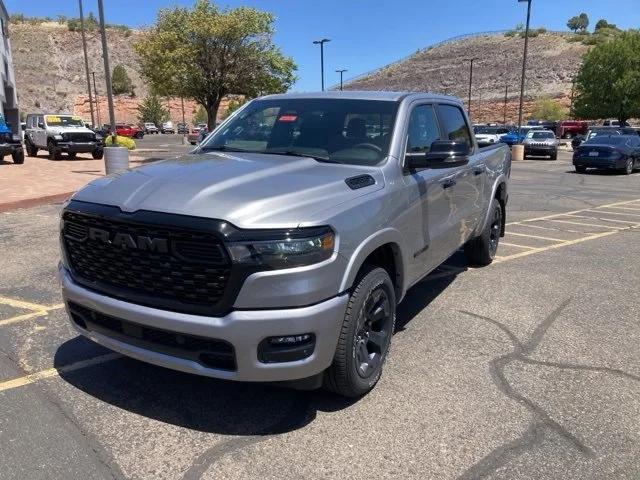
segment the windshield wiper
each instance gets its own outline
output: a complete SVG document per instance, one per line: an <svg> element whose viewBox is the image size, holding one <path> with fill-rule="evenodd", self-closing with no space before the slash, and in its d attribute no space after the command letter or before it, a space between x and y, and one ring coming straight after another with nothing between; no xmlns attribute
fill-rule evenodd
<svg viewBox="0 0 640 480"><path fill-rule="evenodd" d="M265 151L260 153L279 155L292 156L297 157L310 158L320 162L331 163L342 163L337 161L333 160L327 156L322 156L309 154L293 150L280 150L276 151Z"/></svg>
<svg viewBox="0 0 640 480"><path fill-rule="evenodd" d="M242 149L231 147L224 145L214 145L212 146L205 146L199 147L199 151L216 151L235 152L239 152L260 153L264 153L250 150Z"/></svg>

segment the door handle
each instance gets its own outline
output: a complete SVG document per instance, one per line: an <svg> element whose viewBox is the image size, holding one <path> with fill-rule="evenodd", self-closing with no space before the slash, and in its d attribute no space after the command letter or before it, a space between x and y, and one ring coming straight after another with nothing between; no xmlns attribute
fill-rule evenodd
<svg viewBox="0 0 640 480"><path fill-rule="evenodd" d="M486 172L484 167L479 167L474 169L474 175L480 175Z"/></svg>
<svg viewBox="0 0 640 480"><path fill-rule="evenodd" d="M457 183L456 180L452 179L445 179L441 184L444 189L445 189L449 188L453 186Z"/></svg>

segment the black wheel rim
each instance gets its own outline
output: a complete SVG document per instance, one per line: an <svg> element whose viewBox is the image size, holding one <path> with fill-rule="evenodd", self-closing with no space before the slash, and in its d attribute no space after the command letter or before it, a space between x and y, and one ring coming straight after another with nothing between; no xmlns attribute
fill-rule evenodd
<svg viewBox="0 0 640 480"><path fill-rule="evenodd" d="M494 212L490 227L490 231L489 244L491 257L495 256L498 246L502 225L501 212L501 208L497 207Z"/></svg>
<svg viewBox="0 0 640 480"><path fill-rule="evenodd" d="M389 297L384 287L380 286L370 292L362 308L354 341L354 349L357 374L363 378L369 378L379 369L388 349L393 326L393 315Z"/></svg>

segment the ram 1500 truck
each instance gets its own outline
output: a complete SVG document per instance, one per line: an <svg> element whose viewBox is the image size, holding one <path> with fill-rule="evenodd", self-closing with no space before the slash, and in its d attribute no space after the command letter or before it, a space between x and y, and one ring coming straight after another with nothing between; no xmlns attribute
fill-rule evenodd
<svg viewBox="0 0 640 480"><path fill-rule="evenodd" d="M396 307L410 288L462 247L471 263L482 266L491 263L504 230L511 157L506 144L478 149L461 102L451 97L417 93L366 92L330 92L318 94L273 95L253 100L233 114L189 154L94 180L75 195L63 208L61 222L62 259L59 270L64 300L73 326L78 332L111 349L146 362L200 375L242 381L282 382L308 388L323 386L345 396L360 396L372 388L380 377L394 331Z"/></svg>

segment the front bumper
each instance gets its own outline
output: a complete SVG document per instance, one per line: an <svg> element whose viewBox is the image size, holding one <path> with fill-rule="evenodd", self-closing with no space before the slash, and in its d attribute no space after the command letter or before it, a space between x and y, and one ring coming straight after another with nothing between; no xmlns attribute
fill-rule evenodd
<svg viewBox="0 0 640 480"><path fill-rule="evenodd" d="M211 377L242 381L271 382L297 380L313 376L331 366L348 300L348 295L341 295L311 306L295 308L254 310L235 310L222 317L210 317L166 311L130 303L102 295L85 288L74 282L67 270L60 264L59 275L64 300L69 314L69 301L94 311L139 325L182 334L225 341L232 345L235 352L236 369L232 371L210 368L196 361L182 358L128 343L112 336L82 328L71 320L72 326L81 334L106 347L139 360L180 371ZM301 360L278 363L263 363L258 360L258 345L268 336L301 335L311 333L315 335L315 345L312 355Z"/></svg>
<svg viewBox="0 0 640 480"><path fill-rule="evenodd" d="M101 144L98 142L72 142L58 141L55 146L63 152L80 153L89 153L101 147Z"/></svg>
<svg viewBox="0 0 640 480"><path fill-rule="evenodd" d="M536 146L529 146L525 144L524 149L525 154L530 155L550 155L557 151L558 147L553 145L545 146L540 145Z"/></svg>
<svg viewBox="0 0 640 480"><path fill-rule="evenodd" d="M20 143L0 143L0 155L4 156L6 155L10 155L14 153L22 150L22 144Z"/></svg>

